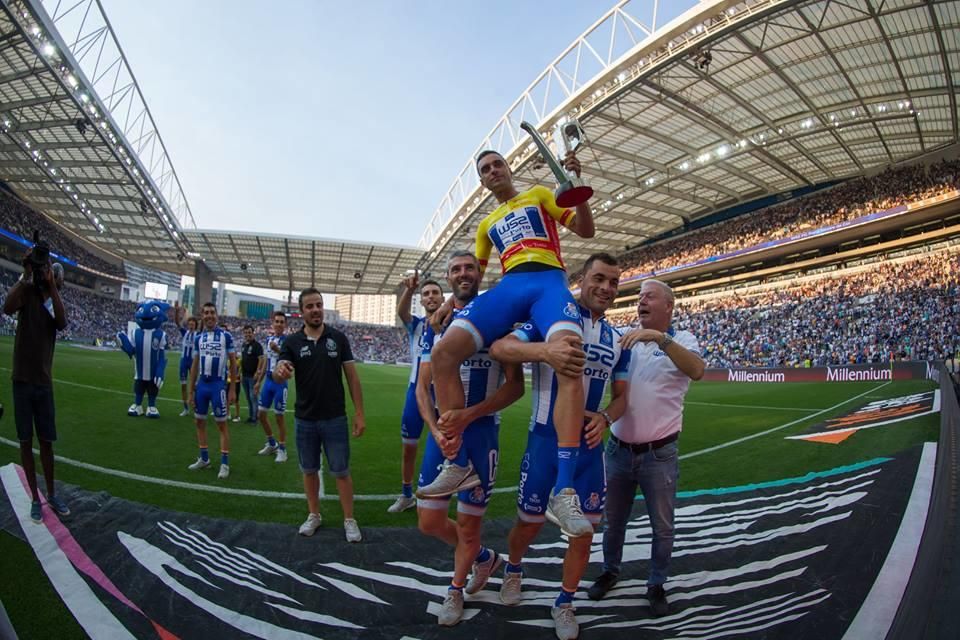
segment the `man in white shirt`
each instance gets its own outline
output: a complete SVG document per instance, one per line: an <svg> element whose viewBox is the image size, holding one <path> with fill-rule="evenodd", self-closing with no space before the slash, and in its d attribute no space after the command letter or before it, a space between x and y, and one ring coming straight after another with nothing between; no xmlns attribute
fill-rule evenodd
<svg viewBox="0 0 960 640"><path fill-rule="evenodd" d="M628 400L625 414L613 423L604 453L607 487L605 512L606 524L603 539L604 571L587 592L591 599L600 600L618 581L627 521L630 517L637 487L642 490L653 532L651 551L651 568L647 583L647 596L653 616L663 616L669 612L664 585L667 579L674 538L674 512L678 473L678 436L682 426L683 400L691 380L701 379L705 369L697 339L687 331L675 331L671 325L674 306L674 292L664 283L653 279L642 282L638 303L639 327L622 336L621 347L632 351L628 377Z"/></svg>

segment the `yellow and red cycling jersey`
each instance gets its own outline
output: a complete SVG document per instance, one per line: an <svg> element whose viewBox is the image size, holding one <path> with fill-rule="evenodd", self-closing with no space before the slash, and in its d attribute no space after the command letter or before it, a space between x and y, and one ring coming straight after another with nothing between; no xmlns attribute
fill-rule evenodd
<svg viewBox="0 0 960 640"><path fill-rule="evenodd" d="M575 216L575 210L561 208L557 205L553 194L548 188L538 185L503 203L480 222L476 236L476 253L482 272L486 270L491 250L496 246L504 275L518 265L534 262L561 269L565 268L562 260L557 223L569 228Z"/></svg>

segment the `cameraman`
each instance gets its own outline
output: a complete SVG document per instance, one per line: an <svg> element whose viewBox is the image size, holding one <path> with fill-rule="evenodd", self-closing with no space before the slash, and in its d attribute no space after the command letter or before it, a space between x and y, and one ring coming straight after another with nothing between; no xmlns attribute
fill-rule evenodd
<svg viewBox="0 0 960 640"><path fill-rule="evenodd" d="M32 446L34 427L39 441L40 457L47 488L47 504L62 517L71 513L64 502L55 495L53 443L56 439L54 403L51 372L57 331L65 328L67 323L65 309L59 291L63 284L62 265L51 265L48 247L38 242L27 253L23 261L24 271L22 276L9 290L3 306L3 313L9 315L19 313L17 324L13 357L13 395L16 429L20 443L21 461L32 495L31 518L36 522L42 521L40 496L38 490Z"/></svg>

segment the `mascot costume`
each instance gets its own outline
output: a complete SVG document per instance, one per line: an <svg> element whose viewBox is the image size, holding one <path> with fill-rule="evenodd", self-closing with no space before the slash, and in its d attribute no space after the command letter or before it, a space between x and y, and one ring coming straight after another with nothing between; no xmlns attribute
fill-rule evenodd
<svg viewBox="0 0 960 640"><path fill-rule="evenodd" d="M162 325L167 319L167 313L170 307L166 302L155 300L146 300L138 306L135 313L135 320L137 327L133 333L133 342L124 331L116 334L122 350L135 361L134 389L135 401L128 409L128 416L136 417L144 414L142 404L145 391L148 398L148 407L146 412L147 418L159 418L160 414L156 407L156 400L163 381L166 362L165 352L167 341Z"/></svg>

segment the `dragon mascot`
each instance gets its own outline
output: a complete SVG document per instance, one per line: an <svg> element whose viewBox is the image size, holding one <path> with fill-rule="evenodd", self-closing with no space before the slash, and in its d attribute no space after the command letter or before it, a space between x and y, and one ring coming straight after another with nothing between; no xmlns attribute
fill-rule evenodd
<svg viewBox="0 0 960 640"><path fill-rule="evenodd" d="M147 418L159 418L160 414L156 407L156 400L163 381L166 359L165 352L167 341L162 325L167 319L167 313L170 307L168 303L157 300L146 300L137 307L134 319L137 325L132 337L123 332L117 333L117 338L123 351L135 361L134 390L135 402L129 408L127 414L132 417L142 416L144 412L142 406L144 394L148 396Z"/></svg>

